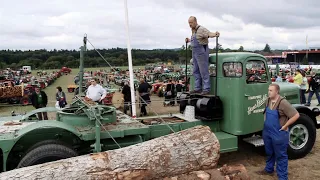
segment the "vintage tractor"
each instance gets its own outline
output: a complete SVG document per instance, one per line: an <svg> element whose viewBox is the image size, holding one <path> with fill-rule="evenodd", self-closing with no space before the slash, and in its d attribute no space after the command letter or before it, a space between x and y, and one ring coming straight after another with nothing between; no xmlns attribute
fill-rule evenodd
<svg viewBox="0 0 320 180"><path fill-rule="evenodd" d="M67 89L69 93L75 93L76 96L79 92L79 87L78 82L79 84L79 80L78 80L74 82L78 83L76 84L72 84L68 85ZM85 90L90 84L90 82L89 81L93 78L91 77L83 77L83 81L82 86Z"/></svg>
<svg viewBox="0 0 320 180"><path fill-rule="evenodd" d="M62 67L60 71L61 73L66 75L71 73L72 70L71 69L66 67Z"/></svg>
<svg viewBox="0 0 320 180"><path fill-rule="evenodd" d="M158 91L160 87L165 83L162 82L156 82L152 84L152 90L154 94L158 94Z"/></svg>
<svg viewBox="0 0 320 180"><path fill-rule="evenodd" d="M256 146L264 146L261 136L261 131L263 127L265 103L268 97L267 93L268 87L272 82L267 67L267 61L262 55L244 52L238 53L219 53L218 57L210 54L209 62L217 67L215 72L210 74L211 90L210 95L183 93L180 97L180 113L170 115L166 115L133 119L117 110L111 106L99 105L80 96L75 96L70 106L60 110L50 107L38 109L21 116L4 117L0 119L0 146L2 170L5 171L18 168L95 152L99 152L135 144L195 126L202 125L209 126L219 140L221 153L238 151L238 141L243 140ZM310 152L314 145L316 138L316 130L319 126L316 119L320 112L318 108L310 108L299 105L299 87L290 83L278 83L281 87L281 94L300 112L300 118L289 128L290 140L288 150L289 158L302 158ZM28 120L37 112L56 111L56 120ZM245 69L258 69L265 66L266 71L260 71L251 78L252 74L247 74ZM191 77L191 91L194 83L194 77ZM82 46L81 53L85 50ZM82 53L80 59L84 57Z"/></svg>

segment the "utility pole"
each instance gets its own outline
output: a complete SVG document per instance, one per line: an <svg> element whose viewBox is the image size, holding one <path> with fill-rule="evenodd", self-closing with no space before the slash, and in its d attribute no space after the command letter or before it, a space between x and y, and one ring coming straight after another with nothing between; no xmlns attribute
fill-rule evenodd
<svg viewBox="0 0 320 180"><path fill-rule="evenodd" d="M134 118L136 118L136 109L135 98L134 81L133 70L132 57L131 53L130 38L129 24L128 19L128 15L127 0L124 0L125 12L125 17L126 23L125 21L127 33L127 47L128 57L129 69L130 85L131 95L132 111L132 115L130 115Z"/></svg>
<svg viewBox="0 0 320 180"><path fill-rule="evenodd" d="M85 33L83 41L83 46L80 47L80 66L79 70L80 68L79 75L79 95L81 96L82 91L83 93L82 88L83 79L84 69L84 54L86 50L87 36Z"/></svg>
<svg viewBox="0 0 320 180"><path fill-rule="evenodd" d="M306 37L306 59L308 63L308 53L309 49L308 44L308 34Z"/></svg>

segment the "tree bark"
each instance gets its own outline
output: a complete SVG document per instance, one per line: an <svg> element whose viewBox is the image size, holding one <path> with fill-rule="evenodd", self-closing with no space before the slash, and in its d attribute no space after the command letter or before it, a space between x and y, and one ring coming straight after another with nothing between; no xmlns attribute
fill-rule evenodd
<svg viewBox="0 0 320 180"><path fill-rule="evenodd" d="M69 179L106 179L110 180L114 179L125 180L159 179L198 170L210 169L215 168L220 157L220 145L218 140L208 126L197 126L182 131L157 138L135 145L99 153L95 153L61 160L13 170L6 172L0 174L0 179L25 179L23 180L32 179L60 179L64 180Z"/></svg>
<svg viewBox="0 0 320 180"><path fill-rule="evenodd" d="M163 180L250 180L248 173L246 169L242 164L237 164L239 165L233 165L229 166L225 165L220 168L216 169L212 169L203 171L194 171L186 174L182 174L177 176L164 178Z"/></svg>

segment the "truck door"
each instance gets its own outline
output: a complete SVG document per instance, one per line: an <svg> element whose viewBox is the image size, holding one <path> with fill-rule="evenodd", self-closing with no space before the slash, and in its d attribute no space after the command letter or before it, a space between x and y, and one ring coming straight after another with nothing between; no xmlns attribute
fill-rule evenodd
<svg viewBox="0 0 320 180"><path fill-rule="evenodd" d="M245 131L248 133L256 132L262 130L263 126L264 120L263 112L265 108L265 103L268 97L268 88L271 81L268 75L269 75L267 69L267 65L265 60L259 57L251 57L246 60L245 65L246 71L246 76L244 92L244 102L243 106L244 110L244 119L246 122L247 126Z"/></svg>

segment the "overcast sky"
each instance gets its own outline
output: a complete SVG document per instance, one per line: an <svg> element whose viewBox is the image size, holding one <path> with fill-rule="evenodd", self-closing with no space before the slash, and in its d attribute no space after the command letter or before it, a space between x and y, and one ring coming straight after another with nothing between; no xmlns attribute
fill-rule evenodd
<svg viewBox="0 0 320 180"><path fill-rule="evenodd" d="M246 50L261 49L268 43L272 49L286 49L290 48L299 49L306 47L306 35L308 35L309 48L315 46L320 47L320 10L320 1L312 0L299 1L295 0L214 0L128 0L129 24L132 48L152 49L157 48L178 48L183 46L185 37L192 35L188 23L188 18L192 15L197 17L198 23L211 31L220 31L219 41L223 48L237 49L242 45ZM78 49L82 44L83 35L87 33L89 40L98 48L127 47L127 38L125 22L124 0L49 0L7 0L0 3L0 49L44 49ZM210 39L209 47L213 48L216 39Z"/></svg>

